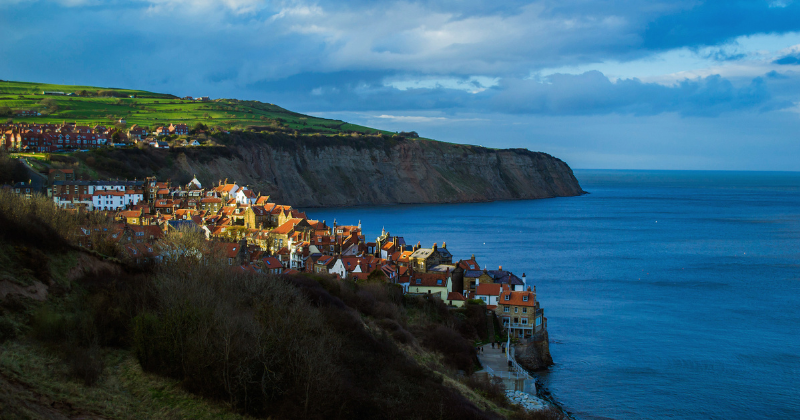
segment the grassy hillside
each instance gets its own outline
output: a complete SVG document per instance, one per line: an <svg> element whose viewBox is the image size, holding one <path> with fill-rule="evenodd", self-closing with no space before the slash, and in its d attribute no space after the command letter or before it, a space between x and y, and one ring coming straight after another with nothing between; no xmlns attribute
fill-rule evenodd
<svg viewBox="0 0 800 420"><path fill-rule="evenodd" d="M201 249L210 258L202 263L188 253L155 266L135 266L116 259L113 240L91 252L72 246L76 226L97 226L92 241L100 246L108 221L97 215L57 211L45 197L26 200L0 191L0 267L0 419L77 418L262 418L287 419L363 418L388 419L538 419L510 404L497 385L471 374L476 367L474 340L486 339L485 309L481 304L450 311L439 301L404 296L397 287L377 279L360 284L321 276L264 276L232 272L223 259L215 259L211 244L190 230L166 237L160 244L169 249Z"/></svg>
<svg viewBox="0 0 800 420"><path fill-rule="evenodd" d="M82 125L108 125L121 118L125 119L128 125L136 124L152 128L171 123L185 123L192 127L198 122L214 127L241 129L250 126L277 127L286 130L296 130L302 133L316 133L331 134L352 132L371 133L380 130L347 123L343 121L319 118L292 112L273 104L232 99L219 99L207 102L183 100L172 95L155 93L137 90L5 81L0 81L0 117L4 112L22 110L34 110L44 115L36 117L13 117L14 122L47 123L76 122ZM74 94L74 96L43 95L42 91L54 91Z"/></svg>

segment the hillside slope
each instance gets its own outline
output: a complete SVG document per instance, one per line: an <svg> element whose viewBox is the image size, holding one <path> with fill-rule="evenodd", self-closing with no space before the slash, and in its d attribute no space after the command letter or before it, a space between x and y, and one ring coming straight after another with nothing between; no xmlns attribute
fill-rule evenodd
<svg viewBox="0 0 800 420"><path fill-rule="evenodd" d="M208 149L128 150L99 151L80 155L82 160L91 164L100 175L134 178L155 174L185 183L195 174L205 184L223 179L246 185L280 202L302 207L348 206L423 203L446 203L543 198L581 195L583 191L569 166L561 160L546 154L520 149L494 150L475 146L459 145L424 140L374 136L354 138L341 136L296 138L278 133L238 133L225 136L225 148Z"/></svg>

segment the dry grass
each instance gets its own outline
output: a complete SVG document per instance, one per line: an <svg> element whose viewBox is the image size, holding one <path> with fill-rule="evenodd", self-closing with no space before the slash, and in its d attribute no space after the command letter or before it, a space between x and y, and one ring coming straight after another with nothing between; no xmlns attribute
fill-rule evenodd
<svg viewBox="0 0 800 420"><path fill-rule="evenodd" d="M52 407L66 415L73 413L89 413L107 418L124 419L156 418L163 419L246 419L251 418L233 412L224 404L207 400L184 391L178 382L155 375L144 373L130 352L123 350L103 350L102 356L106 369L94 386L85 386L83 382L72 378L69 371L70 367L63 363L60 356L51 353L42 347L18 341L10 341L0 346L0 374L8 382L16 385L20 392L0 392L0 418L26 418L26 409L36 414L35 406Z"/></svg>

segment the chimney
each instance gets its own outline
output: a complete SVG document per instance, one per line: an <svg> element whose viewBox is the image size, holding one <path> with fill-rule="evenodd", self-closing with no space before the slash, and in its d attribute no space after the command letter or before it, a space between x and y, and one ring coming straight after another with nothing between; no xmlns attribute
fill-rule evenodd
<svg viewBox="0 0 800 420"><path fill-rule="evenodd" d="M471 256L471 260L475 261L473 260L475 260L475 256L473 253Z"/></svg>
<svg viewBox="0 0 800 420"><path fill-rule="evenodd" d="M435 252L437 249L437 243L434 243L432 247L432 248Z"/></svg>
<svg viewBox="0 0 800 420"><path fill-rule="evenodd" d="M527 291L530 292L531 290L531 286L527 286Z"/></svg>
<svg viewBox="0 0 800 420"><path fill-rule="evenodd" d="M522 279L523 283L526 283L526 275L524 272L522 275Z"/></svg>
<svg viewBox="0 0 800 420"><path fill-rule="evenodd" d="M504 270L502 269L502 265L499 266L499 271L500 271Z"/></svg>
<svg viewBox="0 0 800 420"><path fill-rule="evenodd" d="M534 284L533 289L534 295L536 292L536 287Z"/></svg>
<svg viewBox="0 0 800 420"><path fill-rule="evenodd" d="M359 231L361 228L361 222L359 219L358 226Z"/></svg>
<svg viewBox="0 0 800 420"><path fill-rule="evenodd" d="M394 246L397 247L398 245L398 237L394 236L396 237L393 237L392 241Z"/></svg>
<svg viewBox="0 0 800 420"><path fill-rule="evenodd" d="M442 248L445 249L446 249L446 242L443 241L443 243Z"/></svg>

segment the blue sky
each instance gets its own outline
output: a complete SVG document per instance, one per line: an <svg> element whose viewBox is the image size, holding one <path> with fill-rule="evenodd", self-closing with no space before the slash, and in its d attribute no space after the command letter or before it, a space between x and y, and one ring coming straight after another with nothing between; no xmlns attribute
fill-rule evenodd
<svg viewBox="0 0 800 420"><path fill-rule="evenodd" d="M800 1L605 0L491 1L455 0L404 2L345 1L179 0L0 0L0 79L137 88L183 95L254 99L277 104L293 110L391 130L414 130L429 138L495 147L523 147L556 155L576 168L800 170Z"/></svg>

